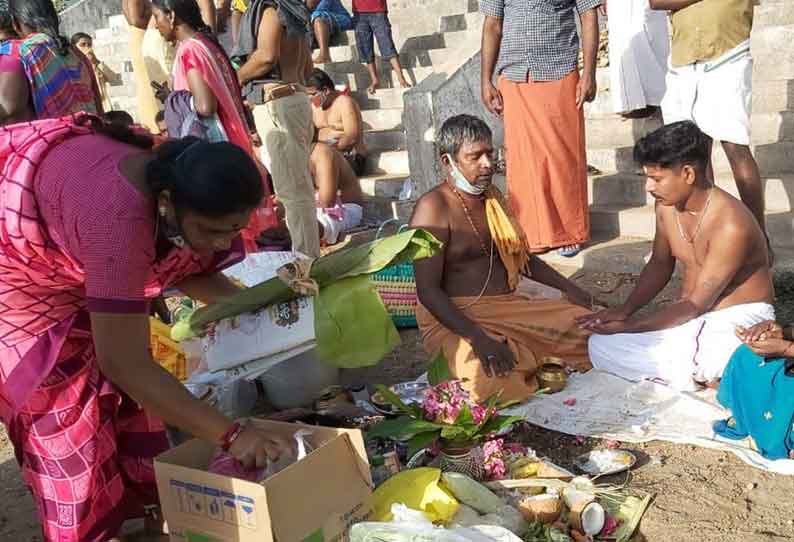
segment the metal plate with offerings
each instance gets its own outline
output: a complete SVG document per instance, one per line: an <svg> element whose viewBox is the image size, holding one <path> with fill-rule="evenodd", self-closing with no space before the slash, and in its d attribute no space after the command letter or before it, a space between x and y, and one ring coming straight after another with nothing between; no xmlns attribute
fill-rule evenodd
<svg viewBox="0 0 794 542"><path fill-rule="evenodd" d="M430 386L426 380L421 379L413 382L407 382L394 385L388 389L394 393L406 404L416 403L421 404L424 400L425 395ZM392 414L392 407L377 391L371 395L371 403L377 411L385 415Z"/></svg>
<svg viewBox="0 0 794 542"><path fill-rule="evenodd" d="M583 472L593 476L605 476L615 474L629 470L636 462L636 456L627 450L621 450L595 450L581 455L574 458L574 463L577 468Z"/></svg>

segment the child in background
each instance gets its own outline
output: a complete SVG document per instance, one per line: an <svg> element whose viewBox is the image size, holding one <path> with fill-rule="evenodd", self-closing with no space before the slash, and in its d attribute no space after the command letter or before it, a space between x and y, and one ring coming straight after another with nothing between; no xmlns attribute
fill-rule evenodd
<svg viewBox="0 0 794 542"><path fill-rule="evenodd" d="M411 86L405 78L396 48L393 41L386 0L353 0L354 26L359 59L366 64L372 82L368 88L368 94L374 94L380 85L380 81L374 57L374 41L373 36L377 39L379 51L382 58L390 61L392 68L397 74L401 87L407 88Z"/></svg>
<svg viewBox="0 0 794 542"><path fill-rule="evenodd" d="M351 17L339 0L320 0L318 4L311 15L311 20L315 38L319 51L313 60L314 64L321 64L331 62L330 51L330 42L333 37L338 34L352 29L353 25Z"/></svg>

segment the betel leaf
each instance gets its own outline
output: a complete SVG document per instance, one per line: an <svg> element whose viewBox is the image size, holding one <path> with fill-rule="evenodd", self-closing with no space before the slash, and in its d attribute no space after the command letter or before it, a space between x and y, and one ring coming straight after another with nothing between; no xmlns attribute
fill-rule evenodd
<svg viewBox="0 0 794 542"><path fill-rule="evenodd" d="M456 426L450 425L446 425L441 430L441 438L445 440L452 441L460 441L466 439L466 432L464 428Z"/></svg>
<svg viewBox="0 0 794 542"><path fill-rule="evenodd" d="M480 433L483 435L489 435L499 433L517 423L525 421L525 418L514 416L495 416L486 422L482 427Z"/></svg>
<svg viewBox="0 0 794 542"><path fill-rule="evenodd" d="M446 382L452 379L452 377L447 360L442 351L440 350L432 359L428 368L427 374L428 376L428 380L431 386L435 386L443 382Z"/></svg>
<svg viewBox="0 0 794 542"><path fill-rule="evenodd" d="M394 419L385 420L374 427L366 433L368 438L389 438L397 440L403 440L411 438L419 434L429 432L439 433L443 426L434 423L419 419L415 419L408 416L402 416Z"/></svg>
<svg viewBox="0 0 794 542"><path fill-rule="evenodd" d="M424 432L416 435L408 441L408 454L409 460L420 451L426 448L440 437L438 432Z"/></svg>

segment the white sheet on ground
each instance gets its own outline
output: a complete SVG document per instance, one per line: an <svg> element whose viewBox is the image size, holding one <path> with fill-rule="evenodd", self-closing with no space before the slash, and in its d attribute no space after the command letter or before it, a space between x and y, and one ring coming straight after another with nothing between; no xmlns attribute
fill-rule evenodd
<svg viewBox="0 0 794 542"><path fill-rule="evenodd" d="M747 464L776 473L794 475L794 460L769 461L754 450L750 440L732 441L717 437L712 430L712 423L716 420L728 418L729 412L710 400L707 395L676 391L669 387L648 381L633 383L608 373L593 369L589 373L571 375L567 387L557 394L536 396L526 403L504 410L505 414L520 416L535 425L570 435L580 435L635 443L656 440L695 445L732 452ZM575 399L576 403L571 406L563 404L567 399Z"/></svg>

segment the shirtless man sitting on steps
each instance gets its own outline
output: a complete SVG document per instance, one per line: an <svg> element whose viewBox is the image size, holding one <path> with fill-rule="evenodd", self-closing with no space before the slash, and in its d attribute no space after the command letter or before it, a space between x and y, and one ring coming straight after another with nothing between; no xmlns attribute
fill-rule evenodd
<svg viewBox="0 0 794 542"><path fill-rule="evenodd" d="M639 141L634 150L635 160L643 166L646 176L646 189L656 200L656 231L651 258L643 270L634 290L624 304L579 319L582 327L595 333L588 342L592 366L631 380L653 379L678 389L694 389L697 384L713 385L719 380L728 361L741 342L734 332L737 326L745 328L766 320L774 320L773 291L766 238L754 215L743 203L708 181L706 173L709 156L709 140L692 121L682 121L664 126ZM684 270L680 299L645 316L634 316L640 309L652 301L670 281L677 262L683 264Z"/></svg>

